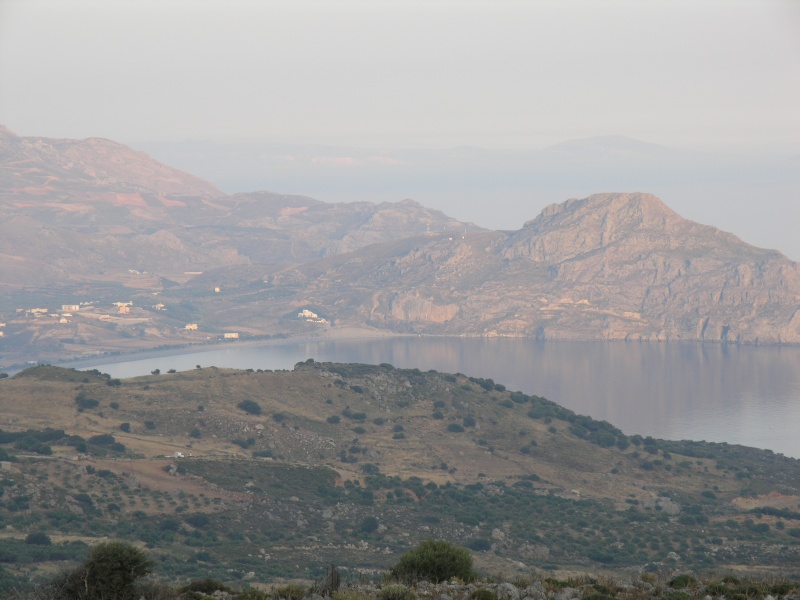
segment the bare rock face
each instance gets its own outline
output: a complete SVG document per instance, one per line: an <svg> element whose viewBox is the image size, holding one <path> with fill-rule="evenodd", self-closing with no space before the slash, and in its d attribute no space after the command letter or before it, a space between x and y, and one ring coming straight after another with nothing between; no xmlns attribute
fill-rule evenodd
<svg viewBox="0 0 800 600"><path fill-rule="evenodd" d="M0 125L0 305L15 306L60 305L84 298L118 301L122 289L138 305L152 305L152 294L161 294L160 303L193 311L190 321L202 320L211 329L267 334L298 331L297 309L310 306L336 327L346 325L409 333L581 340L695 341L800 344L800 267L776 251L754 248L728 233L684 219L652 195L641 193L606 193L550 205L517 232L485 231L413 202L328 204L310 198L265 192L225 195L211 184L107 139L69 140L19 137ZM146 315L149 323L126 333L146 343L165 343L151 332L174 330L173 310ZM52 334L52 340L79 340L91 343L98 330L86 335L74 325L70 333ZM25 321L15 347L26 349L38 333Z"/></svg>
<svg viewBox="0 0 800 600"><path fill-rule="evenodd" d="M391 316L396 319L404 321L420 321L438 323L449 321L458 313L459 307L454 304L438 305L432 301L427 299L422 299L417 296L404 295L395 299L392 303L391 310Z"/></svg>
<svg viewBox="0 0 800 600"><path fill-rule="evenodd" d="M567 337L594 327L597 337L608 339L702 340L743 342L800 343L799 319L800 299L800 268L778 252L755 248L722 231L683 219L650 194L604 194L549 207L520 231L510 236L502 254L508 259L527 261L533 269L546 268L551 277L548 286L542 288L543 297L539 310L544 318L544 336Z"/></svg>
<svg viewBox="0 0 800 600"><path fill-rule="evenodd" d="M335 302L369 315L371 323L401 331L491 336L527 336L542 339L598 340L684 340L746 343L800 343L800 267L778 252L751 247L731 234L683 219L651 194L601 194L550 206L516 233L473 232L463 236L430 239L389 257L373 247L344 258L332 267L361 289L369 290L369 299L350 296L346 303L337 295ZM335 300L319 288L315 301L324 305Z"/></svg>

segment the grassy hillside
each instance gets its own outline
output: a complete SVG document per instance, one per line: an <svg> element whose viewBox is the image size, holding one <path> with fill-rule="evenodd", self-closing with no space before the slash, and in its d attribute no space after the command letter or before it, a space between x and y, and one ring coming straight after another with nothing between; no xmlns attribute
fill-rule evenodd
<svg viewBox="0 0 800 600"><path fill-rule="evenodd" d="M673 442L624 435L612 425L575 414L543 398L510 391L490 380L382 366L332 364L309 361L289 372L243 371L208 368L118 381L100 373L41 366L0 381L0 490L0 559L7 576L41 577L72 560L83 560L88 546L105 537L127 540L151 549L162 577L175 581L210 576L226 581L273 581L280 578L316 579L332 562L354 573L378 572L426 537L444 538L471 549L483 573L530 574L534 569L567 573L665 569L730 570L797 576L800 559L800 462L771 452L724 444ZM47 535L52 544L36 543L38 532Z"/></svg>

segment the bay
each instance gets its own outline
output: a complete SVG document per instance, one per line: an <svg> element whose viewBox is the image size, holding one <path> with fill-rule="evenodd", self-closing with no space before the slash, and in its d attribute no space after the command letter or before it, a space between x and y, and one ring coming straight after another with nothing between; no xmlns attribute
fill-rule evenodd
<svg viewBox="0 0 800 600"><path fill-rule="evenodd" d="M401 337L358 340L326 340L263 346L232 345L220 349L112 363L90 365L117 378L148 374L154 369L190 370L198 365L247 369L291 369L295 363L310 358L327 362L390 363L397 367L463 373L470 376L490 378L510 389L543 396L581 414L612 423L627 433L666 439L689 439L731 443L764 448L800 459L800 348L668 343L574 342L540 342L522 339L496 338Z"/></svg>

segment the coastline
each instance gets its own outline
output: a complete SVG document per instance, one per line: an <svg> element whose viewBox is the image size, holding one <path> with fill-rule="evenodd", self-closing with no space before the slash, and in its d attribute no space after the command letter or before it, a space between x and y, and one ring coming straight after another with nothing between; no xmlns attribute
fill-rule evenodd
<svg viewBox="0 0 800 600"><path fill-rule="evenodd" d="M302 343L332 340L351 340L408 337L412 334L395 333L369 328L355 327L332 328L323 332L308 334L289 335L285 337L274 337L267 339L248 339L232 341L223 341L217 340L209 343L191 344L161 348L145 349L128 353L98 355L90 358L82 358L48 363L65 368L86 369L98 364L116 364L139 360L170 357L185 354L211 352L232 348L263 347L269 347ZM20 371L15 369L10 375Z"/></svg>

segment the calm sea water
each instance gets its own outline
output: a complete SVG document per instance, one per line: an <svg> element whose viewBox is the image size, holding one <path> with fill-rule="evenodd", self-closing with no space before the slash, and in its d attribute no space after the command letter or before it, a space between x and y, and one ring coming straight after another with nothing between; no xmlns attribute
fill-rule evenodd
<svg viewBox="0 0 800 600"><path fill-rule="evenodd" d="M196 365L239 368L291 369L295 363L308 358L332 362L390 363L398 367L462 373L492 379L510 389L543 396L579 413L610 422L629 434L638 434L667 439L687 439L734 443L770 449L800 459L800 347L742 347L721 345L581 342L540 342L512 339L410 338L323 341L254 347L232 345L224 349L90 366L119 378L149 374L152 369L193 369Z"/></svg>

